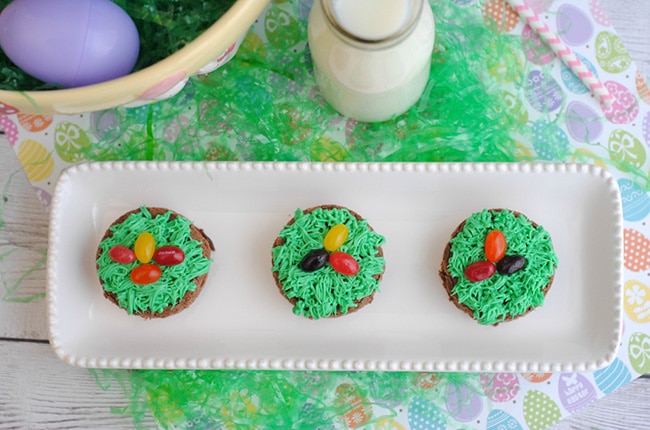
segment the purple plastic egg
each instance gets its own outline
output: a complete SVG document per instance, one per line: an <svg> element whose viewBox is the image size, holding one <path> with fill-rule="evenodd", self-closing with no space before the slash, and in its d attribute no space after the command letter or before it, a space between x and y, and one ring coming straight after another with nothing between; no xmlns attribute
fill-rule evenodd
<svg viewBox="0 0 650 430"><path fill-rule="evenodd" d="M139 52L139 38L137 29L132 19L118 6L109 0L14 0L0 14L0 45L8 57L22 70L40 80L65 87L76 87L93 84L113 79L127 74L134 68Z"/></svg>

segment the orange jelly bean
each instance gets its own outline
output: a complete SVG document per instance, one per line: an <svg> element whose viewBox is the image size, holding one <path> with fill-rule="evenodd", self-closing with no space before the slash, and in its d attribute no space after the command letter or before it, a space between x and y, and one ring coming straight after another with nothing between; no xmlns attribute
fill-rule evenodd
<svg viewBox="0 0 650 430"><path fill-rule="evenodd" d="M348 236L349 231L346 225L342 224L335 225L329 230L324 239L323 244L326 250L330 251L334 251L340 247L344 243Z"/></svg>
<svg viewBox="0 0 650 430"><path fill-rule="evenodd" d="M134 247L134 251L137 258L141 263L149 263L153 257L155 250L156 245L154 237L148 232L143 232L137 237Z"/></svg>
<svg viewBox="0 0 650 430"><path fill-rule="evenodd" d="M492 262L498 262L505 254L507 245L505 237L501 231L497 230L491 230L488 234L485 240L484 245L485 254L487 259Z"/></svg>
<svg viewBox="0 0 650 430"><path fill-rule="evenodd" d="M161 268L156 265L152 264L144 264L137 267L132 270L130 276L133 283L143 285L152 283L156 281L161 277L162 273Z"/></svg>

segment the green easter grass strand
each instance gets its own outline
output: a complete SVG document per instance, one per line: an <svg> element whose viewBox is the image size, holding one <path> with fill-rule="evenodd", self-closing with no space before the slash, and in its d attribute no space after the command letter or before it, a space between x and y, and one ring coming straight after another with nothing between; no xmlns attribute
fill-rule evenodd
<svg viewBox="0 0 650 430"><path fill-rule="evenodd" d="M112 412L132 417L136 428L146 428L152 418L161 428L288 429L345 429L345 416L358 406L369 412L367 424L385 423L407 409L414 398L432 405L446 422L457 427L461 425L452 418L445 405L449 392L456 393L458 404L469 404L473 395L484 396L484 388L491 386L492 376L466 373L396 372L338 372L214 370L177 371L163 370L142 370L132 371L107 369L103 370L91 370L99 386L106 391L113 385L118 385L130 403L123 408L115 408Z"/></svg>
<svg viewBox="0 0 650 430"><path fill-rule="evenodd" d="M306 40L306 19L292 23L295 40L287 43L293 47L275 46L270 42L260 44L259 37L251 31L233 60L209 75L192 78L181 93L171 98L137 108L117 108L91 114L91 128L98 129L105 123L110 126L95 132L95 141L85 154L87 160L144 159L166 160L347 161L515 161L519 155L513 135L530 133L504 105L499 86L490 69L501 55L500 61L511 61L513 71L519 68L518 57L496 54L521 50L519 38L496 33L485 26L483 18L472 9L441 2L436 5L437 33L429 83L422 98L405 114L387 122L376 124L359 123L343 117L326 104L317 90ZM283 12L296 15L297 5L286 1L271 4L268 14ZM266 25L261 17L259 26Z"/></svg>

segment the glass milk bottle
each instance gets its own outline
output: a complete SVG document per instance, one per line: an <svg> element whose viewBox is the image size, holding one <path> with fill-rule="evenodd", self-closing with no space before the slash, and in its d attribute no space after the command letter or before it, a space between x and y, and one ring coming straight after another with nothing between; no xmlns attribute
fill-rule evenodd
<svg viewBox="0 0 650 430"><path fill-rule="evenodd" d="M317 83L324 98L340 113L364 122L381 122L403 113L419 99L428 81L434 38L434 18L428 0L315 0L309 16L308 35Z"/></svg>

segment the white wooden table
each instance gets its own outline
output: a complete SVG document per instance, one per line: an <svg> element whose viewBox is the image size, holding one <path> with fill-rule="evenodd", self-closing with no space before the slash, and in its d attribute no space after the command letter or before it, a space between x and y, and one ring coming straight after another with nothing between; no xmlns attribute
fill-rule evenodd
<svg viewBox="0 0 650 430"><path fill-rule="evenodd" d="M58 360L50 350L47 331L45 301L28 299L43 296L45 289L45 252L47 245L48 217L28 182L6 138L0 135L0 296L0 408L0 429L15 428L113 428L133 428L131 419L111 412L111 408L125 407L130 403L119 387L114 386L102 391L89 370L72 367ZM650 375L646 375L621 388L610 395L593 403L557 425L555 429L587 429L600 428L628 430L650 428ZM601 0L611 20L643 75L650 79L650 3L646 0ZM156 427L152 419L143 424L148 427Z"/></svg>

